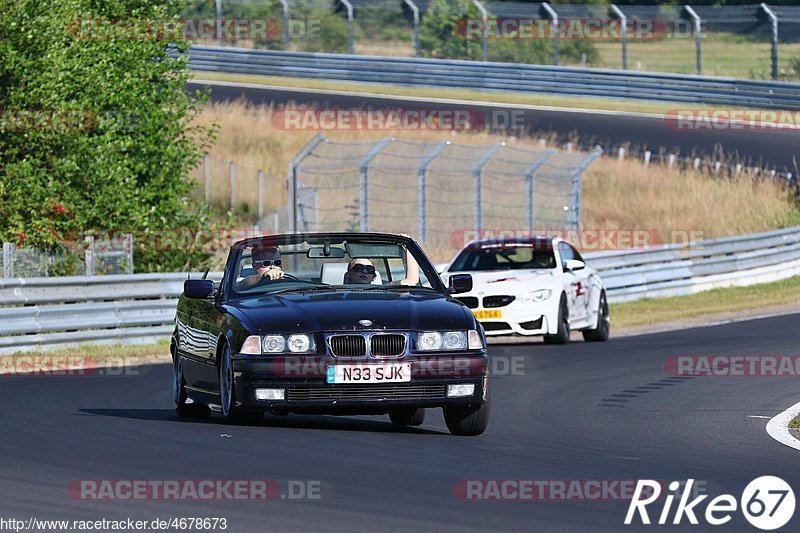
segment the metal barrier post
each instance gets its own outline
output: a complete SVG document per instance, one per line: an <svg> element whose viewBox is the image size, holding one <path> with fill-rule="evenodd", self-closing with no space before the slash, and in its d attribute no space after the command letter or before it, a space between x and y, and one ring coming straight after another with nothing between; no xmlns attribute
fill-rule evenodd
<svg viewBox="0 0 800 533"><path fill-rule="evenodd" d="M479 232L482 230L482 169L491 159L501 147L505 146L504 142L489 148L476 165L473 170L474 188L474 216L475 230Z"/></svg>
<svg viewBox="0 0 800 533"><path fill-rule="evenodd" d="M394 139L390 137L386 137L379 142L362 158L359 168L359 227L361 232L369 232L368 190L368 170L370 162Z"/></svg>
<svg viewBox="0 0 800 533"><path fill-rule="evenodd" d="M486 62L488 59L488 12L481 3L477 0L472 0L472 3L477 7L481 14L482 22L483 26L482 39L482 61Z"/></svg>
<svg viewBox="0 0 800 533"><path fill-rule="evenodd" d="M87 236L85 240L86 246L84 258L85 260L85 276L95 276L95 263L94 236Z"/></svg>
<svg viewBox="0 0 800 533"><path fill-rule="evenodd" d="M772 77L773 80L777 80L778 76L778 45L779 35L778 18L772 10L768 6L766 3L761 3L760 7L767 15L771 19L772 27L772 45L771 49Z"/></svg>
<svg viewBox="0 0 800 533"><path fill-rule="evenodd" d="M3 277L8 278L14 278L14 244L9 242L3 242Z"/></svg>
<svg viewBox="0 0 800 533"><path fill-rule="evenodd" d="M427 236L427 168L430 164L450 143L450 141L443 141L436 145L425 157L421 162L418 168L418 239L420 244L424 244Z"/></svg>
<svg viewBox="0 0 800 533"><path fill-rule="evenodd" d="M611 4L610 7L611 9L620 20L621 28L622 63L622 70L628 70L627 57L627 17L615 4Z"/></svg>
<svg viewBox="0 0 800 533"><path fill-rule="evenodd" d="M216 28L216 36L217 46L221 46L222 36L222 0L215 0L215 6Z"/></svg>
<svg viewBox="0 0 800 533"><path fill-rule="evenodd" d="M552 21L553 43L553 65L558 65L559 63L558 53L559 39L559 18L557 12L546 2L542 2L542 8L546 10Z"/></svg>
<svg viewBox="0 0 800 533"><path fill-rule="evenodd" d="M347 0L340 0L347 10L348 22L348 53L352 55L354 52L354 46L353 23L353 7L351 3Z"/></svg>
<svg viewBox="0 0 800 533"><path fill-rule="evenodd" d="M133 234L125 234L124 239L125 246L125 250L127 253L128 262L126 272L130 275L134 274L134 263Z"/></svg>
<svg viewBox="0 0 800 533"><path fill-rule="evenodd" d="M699 75L702 71L701 64L702 60L701 47L701 19L695 11L689 5L685 5L684 8L694 21L696 46L696 73Z"/></svg>
<svg viewBox="0 0 800 533"><path fill-rule="evenodd" d="M260 225L263 218L264 214L263 193L264 185L264 176L263 171L259 169L258 172L258 220Z"/></svg>
<svg viewBox="0 0 800 533"><path fill-rule="evenodd" d="M235 162L231 161L230 164L230 209L233 210L235 206L235 200L236 186L235 179L236 181L235 174Z"/></svg>
<svg viewBox="0 0 800 533"><path fill-rule="evenodd" d="M525 174L525 212L526 226L529 231L533 230L534 213L533 200L533 178L538 169L542 167L552 155L558 151L553 149L543 152L531 166L527 170Z"/></svg>
<svg viewBox="0 0 800 533"><path fill-rule="evenodd" d="M289 217L289 230L293 233L297 233L297 191L298 187L297 176L297 168L300 164L309 154L315 147L325 140L325 137L318 132L312 139L292 160L289 165L289 180L287 213Z"/></svg>
<svg viewBox="0 0 800 533"><path fill-rule="evenodd" d="M289 15L289 9L287 0L279 0L282 6L283 13L284 31L284 45L288 50L290 43L290 38Z"/></svg>
<svg viewBox="0 0 800 533"><path fill-rule="evenodd" d="M420 18L419 15L419 10L412 0L404 0L404 3L412 10L413 18L414 30L413 37L415 52L415 57L420 57L419 29Z"/></svg>

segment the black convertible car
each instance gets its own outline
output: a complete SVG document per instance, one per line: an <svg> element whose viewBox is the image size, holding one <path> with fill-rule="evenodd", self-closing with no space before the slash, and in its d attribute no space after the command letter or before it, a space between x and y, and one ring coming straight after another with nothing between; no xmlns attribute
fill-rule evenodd
<svg viewBox="0 0 800 533"><path fill-rule="evenodd" d="M233 244L221 283L203 279L187 279L177 308L176 325L171 344L174 372L174 397L178 416L208 417L215 410L232 423L255 423L267 412L274 414L305 413L389 415L393 423L412 426L423 423L425 408L442 407L448 429L456 435L480 435L488 425L489 401L487 387L488 359L484 332L469 309L450 295L471 291L472 281L470 275L455 275L445 287L427 257L413 240L404 236L374 233L324 233L280 235L247 239Z"/></svg>

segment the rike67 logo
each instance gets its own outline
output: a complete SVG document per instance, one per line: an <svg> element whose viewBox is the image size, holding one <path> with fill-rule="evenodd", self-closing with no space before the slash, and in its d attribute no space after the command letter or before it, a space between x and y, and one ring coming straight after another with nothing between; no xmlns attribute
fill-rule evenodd
<svg viewBox="0 0 800 533"><path fill-rule="evenodd" d="M700 495L691 500L694 479L688 479L682 491L683 484L677 481L671 482L668 487L670 493L666 495L656 523L663 526L668 523L679 525L684 519L695 526L699 523L698 516L704 518L706 523L716 526L725 524L731 521L738 508L751 525L762 530L775 530L785 525L792 518L795 508L795 498L792 488L783 479L773 476L762 476L751 481L745 488L739 500L729 494L723 494L715 497L706 503L705 511L701 514L701 504L709 495ZM654 480L639 480L625 518L625 525L631 525L637 515L642 524L651 525L651 519L647 507L657 501L662 495L662 484ZM673 513L672 506L677 495L679 501Z"/></svg>

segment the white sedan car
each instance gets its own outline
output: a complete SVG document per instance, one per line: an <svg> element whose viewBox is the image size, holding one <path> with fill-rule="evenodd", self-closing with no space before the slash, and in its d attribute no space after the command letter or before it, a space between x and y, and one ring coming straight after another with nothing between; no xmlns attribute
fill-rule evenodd
<svg viewBox="0 0 800 533"><path fill-rule="evenodd" d="M533 238L529 239L488 240L475 241L467 245L440 274L446 283L450 275L467 273L473 276L473 290L467 293L459 294L457 298L470 308L482 324L487 335L515 335L544 336L545 343L559 344L569 342L570 330L580 330L587 341L606 341L610 333L610 320L605 290L597 271L586 264L578 251L567 242L557 238Z"/></svg>

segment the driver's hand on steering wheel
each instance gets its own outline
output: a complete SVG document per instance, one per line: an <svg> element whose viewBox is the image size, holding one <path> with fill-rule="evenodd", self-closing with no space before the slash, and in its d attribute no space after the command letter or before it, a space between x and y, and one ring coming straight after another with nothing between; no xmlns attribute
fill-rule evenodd
<svg viewBox="0 0 800 533"><path fill-rule="evenodd" d="M275 280L282 279L285 273L279 269L268 269L262 276L261 280Z"/></svg>

